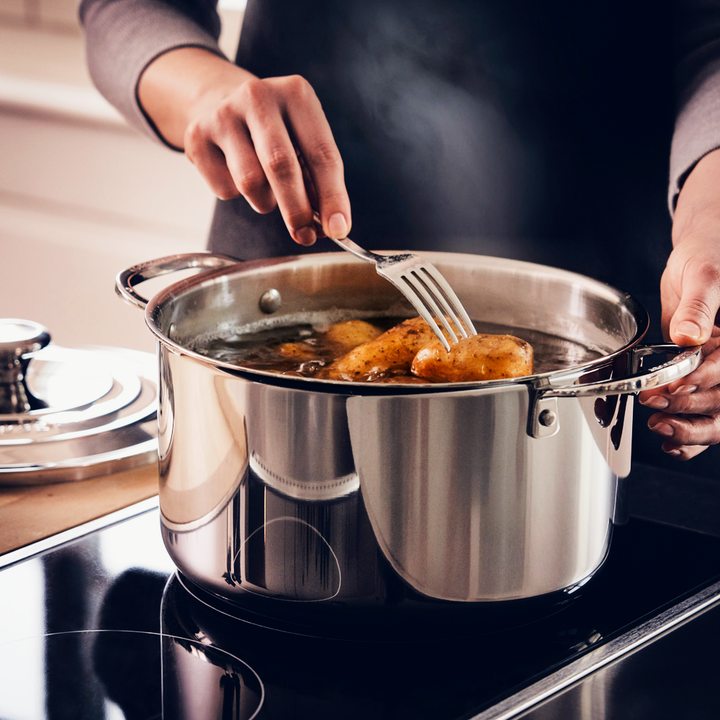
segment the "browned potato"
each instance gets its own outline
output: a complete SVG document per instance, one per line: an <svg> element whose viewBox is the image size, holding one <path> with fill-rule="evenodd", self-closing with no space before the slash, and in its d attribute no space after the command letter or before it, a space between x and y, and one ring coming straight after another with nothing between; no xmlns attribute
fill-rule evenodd
<svg viewBox="0 0 720 720"><path fill-rule="evenodd" d="M274 351L281 357L288 360L307 361L315 360L322 356L333 358L341 356L357 346L373 339L381 334L382 330L371 324L361 320L350 320L331 325L321 335L323 341L321 345L301 341L280 343Z"/></svg>
<svg viewBox="0 0 720 720"><path fill-rule="evenodd" d="M277 346L277 354L283 358L289 359L306 360L310 360L315 358L317 354L317 350L311 345L301 342L286 342Z"/></svg>
<svg viewBox="0 0 720 720"><path fill-rule="evenodd" d="M468 338L464 338L452 346L449 354L443 347L439 340L435 339L420 349L412 363L411 371L415 375L431 382L461 382L516 377L533 374L533 350L530 344L516 337L509 335L491 335L479 334Z"/></svg>
<svg viewBox="0 0 720 720"><path fill-rule="evenodd" d="M421 384L426 385L429 381L413 375L392 375L394 376L383 377L376 380L377 383L388 384Z"/></svg>
<svg viewBox="0 0 720 720"><path fill-rule="evenodd" d="M346 355L322 370L318 376L328 379L352 381L371 381L385 376L397 374L408 374L414 358L418 351L435 337L432 331L422 318L418 317L404 321L376 338L353 349Z"/></svg>
<svg viewBox="0 0 720 720"><path fill-rule="evenodd" d="M361 320L348 320L331 325L325 332L325 336L329 342L337 346L340 353L346 353L360 345L375 339L384 332L379 328L365 321Z"/></svg>

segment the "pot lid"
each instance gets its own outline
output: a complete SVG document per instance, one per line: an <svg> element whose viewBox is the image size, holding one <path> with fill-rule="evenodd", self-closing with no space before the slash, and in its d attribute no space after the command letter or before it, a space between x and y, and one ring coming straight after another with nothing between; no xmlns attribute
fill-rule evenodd
<svg viewBox="0 0 720 720"><path fill-rule="evenodd" d="M48 329L34 322L16 319L0 319L0 485L35 484L83 479L146 465L157 460L157 373L155 357L151 354L112 348L69 349L52 344Z"/></svg>

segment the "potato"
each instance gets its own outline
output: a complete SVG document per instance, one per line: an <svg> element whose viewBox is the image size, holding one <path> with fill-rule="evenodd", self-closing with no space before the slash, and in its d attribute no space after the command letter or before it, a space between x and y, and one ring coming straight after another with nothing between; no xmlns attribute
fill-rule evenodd
<svg viewBox="0 0 720 720"><path fill-rule="evenodd" d="M480 334L465 338L461 338L448 353L436 338L419 350L411 365L411 372L418 377L434 382L462 382L517 377L533 374L533 350L531 344L511 335L495 335Z"/></svg>
<svg viewBox="0 0 720 720"><path fill-rule="evenodd" d="M409 374L411 365L417 352L436 336L421 317L403 321L374 339L357 347L324 369L316 376L328 379L351 381L370 381L390 375L399 374Z"/></svg>
<svg viewBox="0 0 720 720"><path fill-rule="evenodd" d="M409 385L417 384L426 385L429 381L413 375L392 375L394 376L382 377L376 380L377 383L388 384L411 384Z"/></svg>
<svg viewBox="0 0 720 720"><path fill-rule="evenodd" d="M382 330L376 326L362 320L348 320L331 325L325 332L326 340L336 346L339 352L343 354L360 345L375 339L382 334Z"/></svg>
<svg viewBox="0 0 720 720"><path fill-rule="evenodd" d="M276 351L279 356L286 359L309 360L315 359L317 355L317 349L309 344L302 342L286 342L277 346Z"/></svg>

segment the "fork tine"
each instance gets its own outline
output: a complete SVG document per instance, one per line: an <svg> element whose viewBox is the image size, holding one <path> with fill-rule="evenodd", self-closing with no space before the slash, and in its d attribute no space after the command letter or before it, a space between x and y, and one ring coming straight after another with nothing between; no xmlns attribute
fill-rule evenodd
<svg viewBox="0 0 720 720"><path fill-rule="evenodd" d="M473 323L455 293L440 272L431 264L425 262L418 256L409 253L382 255L367 251L346 237L340 239L330 238L339 246L362 260L375 264L377 273L395 285L405 296L431 328L448 352L451 348L450 343L435 319L439 320L454 344L458 342L458 334L448 320L452 321L462 337L466 338L476 333ZM315 218L320 219L316 212Z"/></svg>
<svg viewBox="0 0 720 720"><path fill-rule="evenodd" d="M408 282L407 278L404 274L394 277L382 274L396 286L430 327L442 344L445 350L449 352L451 348L450 344L432 315L424 299L417 293L414 285ZM443 322L447 327L447 321ZM458 342L456 337L455 342Z"/></svg>
<svg viewBox="0 0 720 720"><path fill-rule="evenodd" d="M460 329L464 337L477 334L476 330L472 321L459 299L443 275L432 264L422 264L422 269L440 289L444 295L447 302L444 304L450 309L449 313ZM457 321L458 315L462 322Z"/></svg>
<svg viewBox="0 0 720 720"><path fill-rule="evenodd" d="M422 263L408 269L404 274L412 276L412 284L420 293L436 314L450 334L453 342L458 342L458 337L447 321L447 317L453 322L460 336L466 338L475 333L472 322L447 282L434 266ZM458 313L462 316L462 320L458 317Z"/></svg>
<svg viewBox="0 0 720 720"><path fill-rule="evenodd" d="M443 325L450 336L451 343L457 343L459 338L453 327L448 321L447 304L444 299L436 293L430 292L433 288L428 286L427 281L418 274L420 267L416 267L404 272L400 275L407 283L411 285L416 292L422 299L425 305ZM460 324L457 318L450 315L450 320L456 323L458 328L460 328ZM438 304L438 300L443 305L442 309Z"/></svg>

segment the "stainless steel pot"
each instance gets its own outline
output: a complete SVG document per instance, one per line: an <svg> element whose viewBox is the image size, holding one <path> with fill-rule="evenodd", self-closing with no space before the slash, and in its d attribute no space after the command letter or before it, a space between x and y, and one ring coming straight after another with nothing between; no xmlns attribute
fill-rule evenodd
<svg viewBox="0 0 720 720"><path fill-rule="evenodd" d="M522 332L549 332L559 353L566 349L562 368L523 378L430 387L337 383L245 370L201 354L202 337L232 335L267 319L281 323L324 315L413 314L394 287L345 252L243 263L207 254L175 256L135 266L117 276L118 292L145 312L147 324L159 341L160 379L159 435L161 528L169 552L184 575L219 596L280 612L294 606L396 607L490 603L566 593L585 583L602 563L609 546L619 479L629 474L633 392L668 383L695 369L700 349L640 345L648 324L647 314L631 297L587 277L543 266L495 258L441 253L426 254L448 279L473 318ZM134 288L149 278L192 267L204 270L145 300ZM653 369L641 369L649 356L668 352L673 359ZM590 352L579 360L574 351L581 346Z"/></svg>

